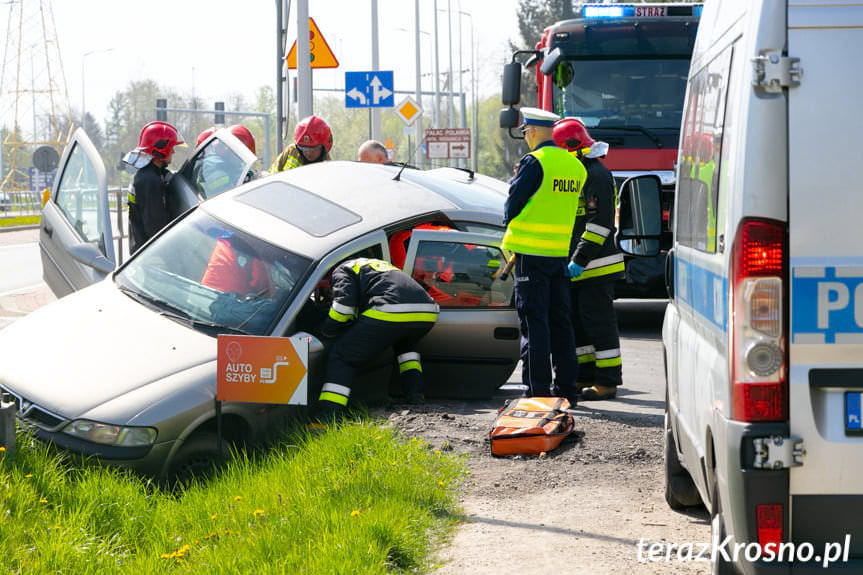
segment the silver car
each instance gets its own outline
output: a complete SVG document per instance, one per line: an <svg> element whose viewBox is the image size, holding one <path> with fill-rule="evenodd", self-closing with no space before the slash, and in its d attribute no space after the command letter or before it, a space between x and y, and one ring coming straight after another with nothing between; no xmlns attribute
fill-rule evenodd
<svg viewBox="0 0 863 575"><path fill-rule="evenodd" d="M169 476L202 466L218 456L215 413L216 335L220 333L285 336L314 333L329 308L328 274L340 262L354 255L390 259L393 236L424 223L450 226L452 231L414 230L406 244L405 271L427 286L442 307L437 324L420 345L429 397L487 397L510 377L518 359L519 329L512 298L512 280L497 273L508 256L499 249L505 185L498 181L451 169L420 171L392 166L331 161L285 172L247 183L191 208L118 268L111 214L101 159L82 131L78 133L64 156L50 202L45 209L40 240L46 282L62 298L0 331L0 387L17 398L20 418L33 427L37 435L67 449L154 475ZM282 427L286 418L300 415L305 408L230 402L222 404L222 436L231 443L253 442ZM359 398L384 399L395 376L391 355L375 359L356 383ZM211 268L218 246L229 243L248 274L229 286ZM308 398L314 401L322 383L326 349L312 334L309 356ZM174 176L173 190L194 189L194 166ZM248 168L242 161L231 174L238 183Z"/></svg>

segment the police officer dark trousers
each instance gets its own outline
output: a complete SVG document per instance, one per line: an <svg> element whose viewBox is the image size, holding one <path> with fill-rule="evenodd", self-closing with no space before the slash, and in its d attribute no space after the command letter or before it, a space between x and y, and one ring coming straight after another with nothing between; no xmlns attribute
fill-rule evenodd
<svg viewBox="0 0 863 575"><path fill-rule="evenodd" d="M578 386L583 400L609 399L615 397L617 388L622 382L622 367L617 319L613 305L615 281L624 276L624 263L622 255L614 245L616 192L613 176L598 158L606 153L607 144L593 140L581 122L572 118L565 118L556 124L554 130L555 143L572 151L582 162L587 171L587 177L579 203L579 216L576 220L572 238L572 260L576 273L572 273L572 320L577 342L576 352L579 364Z"/></svg>
<svg viewBox="0 0 863 575"><path fill-rule="evenodd" d="M521 354L523 365L523 382L528 388L528 394L536 396L562 395L575 404L577 393L575 385L578 368L575 353L567 270L572 229L575 221L579 196L586 174L580 162L565 150L556 147L551 140L553 123L558 117L552 113L532 108L522 108L523 123L522 128L527 144L533 151L523 157L512 181L505 209L505 222L507 227L502 246L516 254L515 271L515 294L522 335ZM552 367L557 376L552 383Z"/></svg>
<svg viewBox="0 0 863 575"><path fill-rule="evenodd" d="M323 329L325 337L338 336L330 350L325 380L319 399L316 420L325 423L333 421L348 405L356 369L373 360L388 348L393 347L398 362L401 382L409 402L417 403L422 401L423 382L418 343L432 329L439 311L438 305L416 281L388 262L381 260L361 258L341 263L332 273L333 302Z"/></svg>

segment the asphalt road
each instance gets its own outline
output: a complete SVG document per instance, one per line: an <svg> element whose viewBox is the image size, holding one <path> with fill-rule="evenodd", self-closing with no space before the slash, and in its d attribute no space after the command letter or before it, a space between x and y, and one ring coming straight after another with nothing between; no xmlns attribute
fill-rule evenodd
<svg viewBox="0 0 863 575"><path fill-rule="evenodd" d="M38 243L34 241L8 245L0 245L0 294L34 286L42 282L42 268L40 259Z"/></svg>

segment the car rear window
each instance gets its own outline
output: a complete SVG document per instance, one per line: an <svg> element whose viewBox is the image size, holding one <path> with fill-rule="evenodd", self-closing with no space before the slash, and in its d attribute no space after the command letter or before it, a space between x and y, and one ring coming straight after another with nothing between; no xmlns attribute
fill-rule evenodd
<svg viewBox="0 0 863 575"><path fill-rule="evenodd" d="M266 212L290 224L315 237L323 237L346 227L363 221L361 216L311 192L284 182L272 182L252 189L239 195L236 200Z"/></svg>

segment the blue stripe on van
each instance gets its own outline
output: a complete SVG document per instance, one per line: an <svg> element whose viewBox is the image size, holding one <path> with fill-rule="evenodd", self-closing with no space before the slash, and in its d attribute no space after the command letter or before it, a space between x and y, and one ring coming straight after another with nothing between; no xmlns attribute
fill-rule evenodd
<svg viewBox="0 0 863 575"><path fill-rule="evenodd" d="M824 344L863 343L863 262L858 261L856 265L838 266L824 265L792 266L792 303L791 324L792 342L798 344Z"/></svg>
<svg viewBox="0 0 863 575"><path fill-rule="evenodd" d="M675 297L685 303L692 309L723 331L727 331L727 278L691 262L676 258L677 273L675 275Z"/></svg>

